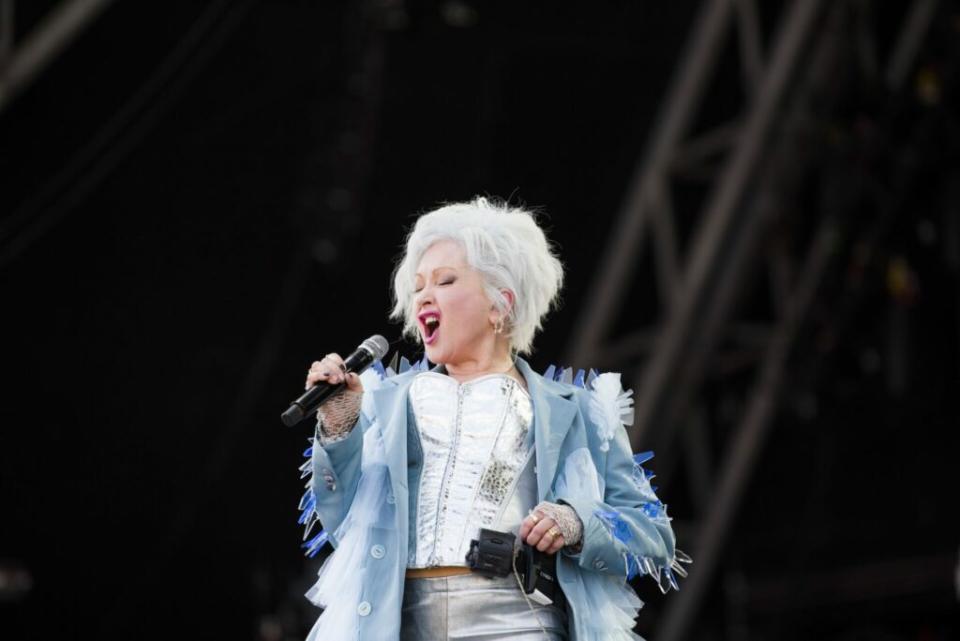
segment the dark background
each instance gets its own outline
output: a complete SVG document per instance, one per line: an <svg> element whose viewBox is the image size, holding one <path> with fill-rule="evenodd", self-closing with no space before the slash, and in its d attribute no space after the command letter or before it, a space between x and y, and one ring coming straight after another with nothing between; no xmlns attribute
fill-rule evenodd
<svg viewBox="0 0 960 641"><path fill-rule="evenodd" d="M310 361L331 350L346 352L372 332L398 339L400 327L388 323L390 269L414 216L439 204L486 194L537 208L568 269L563 305L548 321L530 360L538 370L560 359L680 53L699 3L348 3L252 2L115 3L0 115L1 316L4 372L0 456L0 556L6 576L30 576L28 588L4 592L0 637L7 639L302 638L316 614L301 596L320 561L302 558L296 507L302 488L296 471L309 429L283 429L277 416L299 389ZM957 473L960 192L949 189L960 177L956 79L957 6L944 1L918 62L942 73L942 91L935 107L910 92L896 99L855 83L829 116L837 134L868 142L838 152L839 162L863 166L882 184L898 172L896 142L925 126L912 150L912 180L873 247L877 258L858 274L856 296L839 285L859 263L848 255L838 261L792 359L790 389L732 531L691 639L960 639L957 605ZM918 587L852 592L831 571L853 564L873 573L856 585L880 586L916 571ZM694 517L681 467L659 485L678 522ZM666 597L641 587L646 601L637 629L654 639ZM655 314L640 275L619 324ZM36 25L52 3L18 3L17 37ZM701 392L709 404L745 383L715 372ZM880 33L895 33L903 6L875 10ZM850 207L850 230L870 228L871 205ZM725 108L722 90L715 110L702 113L700 127L721 118ZM761 3L761 19L771 24L784 3ZM418 358L416 345L396 343L402 354ZM890 282L906 272L908 293ZM747 296L741 308L762 305Z"/></svg>

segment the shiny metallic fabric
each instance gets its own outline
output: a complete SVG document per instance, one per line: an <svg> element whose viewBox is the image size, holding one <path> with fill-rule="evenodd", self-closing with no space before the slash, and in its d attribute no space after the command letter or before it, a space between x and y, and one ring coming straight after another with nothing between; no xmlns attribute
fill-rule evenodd
<svg viewBox="0 0 960 641"><path fill-rule="evenodd" d="M524 598L513 576L490 579L473 574L440 578L406 579L401 618L400 641L435 641L454 638L459 641L487 641L510 640L533 641L564 641L568 639L566 613L555 607L533 604L533 612Z"/></svg>
<svg viewBox="0 0 960 641"><path fill-rule="evenodd" d="M489 375L461 384L451 377L433 372L425 372L418 375L410 387L410 400L423 452L423 467L420 479L416 516L411 521L408 567L464 566L471 539L476 539L481 527L516 532L524 515L535 504L536 484L530 462L533 450L532 405L529 396L516 379L503 375ZM528 482L517 483L529 474Z"/></svg>

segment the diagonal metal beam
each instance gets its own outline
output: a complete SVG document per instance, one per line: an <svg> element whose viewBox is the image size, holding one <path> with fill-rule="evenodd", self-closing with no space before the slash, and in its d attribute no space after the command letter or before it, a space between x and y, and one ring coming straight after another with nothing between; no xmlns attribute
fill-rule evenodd
<svg viewBox="0 0 960 641"><path fill-rule="evenodd" d="M108 7L112 0L62 0L49 14L44 20L27 35L22 44L15 48L10 55L9 61L0 70L0 112L43 71L62 50L95 18ZM12 4L8 10L12 14Z"/></svg>
<svg viewBox="0 0 960 641"><path fill-rule="evenodd" d="M895 91L902 87L912 67L913 63L938 7L939 0L916 0L910 8L904 28L900 33L887 67L886 80L888 88Z"/></svg>
<svg viewBox="0 0 960 641"><path fill-rule="evenodd" d="M590 294L576 323L567 356L567 363L588 366L592 354L606 334L616 315L636 255L645 234L654 194L660 188L678 145L688 129L707 85L708 75L716 63L733 9L733 0L708 0L687 42L680 71L671 87L654 129L654 137L636 171L606 249L602 253L595 286L587 289Z"/></svg>
<svg viewBox="0 0 960 641"><path fill-rule="evenodd" d="M163 115L220 49L254 4L254 0L218 0L206 4L194 23L185 31L175 45L143 82L99 128L93 136L64 162L62 168L37 192L5 217L0 229L0 269L12 262L65 218L104 181L158 123Z"/></svg>
<svg viewBox="0 0 960 641"><path fill-rule="evenodd" d="M772 142L765 147L764 154L768 160L760 164L750 181L756 186L744 200L733 226L735 231L724 245L723 252L718 258L716 271L694 320L680 358L682 362L648 425L642 446L659 452L661 472L667 477L674 462L672 429L695 400L695 394L715 353L742 288L750 282L754 265L758 262L761 238L769 232L769 223L782 216L789 193L795 193L800 174L809 161L811 129L810 122L811 100L816 96L821 104L834 89L829 80L844 49L845 35L844 6L838 3L832 7L829 17L822 21L817 43L806 56L802 70L793 76L789 105L777 119L776 131L771 133ZM782 317L784 299L790 291L792 280L781 281L774 300L776 317ZM786 253L779 253L780 258L786 259ZM638 447L642 444L635 440L634 445Z"/></svg>
<svg viewBox="0 0 960 641"><path fill-rule="evenodd" d="M738 506L773 417L784 377L784 367L800 327L813 300L835 244L833 222L828 219L821 223L805 259L800 279L789 302L786 315L779 326L767 351L746 412L738 428L720 472L716 491L702 525L699 539L693 548L693 556L696 560L696 571L691 572L681 591L670 601L660 633L660 641L678 641L683 638L691 623L718 561L727 531Z"/></svg>
<svg viewBox="0 0 960 641"><path fill-rule="evenodd" d="M692 330L696 316L702 312L705 299L721 265L724 247L728 243L744 193L762 150L782 97L788 88L789 79L822 4L821 0L796 0L784 17L772 51L772 56L743 129L743 134L707 203L692 248L682 288L667 316L655 351L648 365L638 377L635 426L631 437L635 446L641 443L661 404L668 395L671 381L679 366L685 345L692 339Z"/></svg>
<svg viewBox="0 0 960 641"><path fill-rule="evenodd" d="M660 301L662 306L667 308L671 306L673 297L677 291L680 278L680 272L676 231L674 226L675 214L668 186L661 180L653 196L652 225L654 244L653 248Z"/></svg>

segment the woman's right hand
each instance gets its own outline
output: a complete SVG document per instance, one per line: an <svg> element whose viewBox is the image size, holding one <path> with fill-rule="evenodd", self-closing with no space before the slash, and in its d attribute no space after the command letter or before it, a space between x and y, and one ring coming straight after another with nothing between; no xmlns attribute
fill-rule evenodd
<svg viewBox="0 0 960 641"><path fill-rule="evenodd" d="M334 385L345 383L345 389L331 397L318 408L317 414L320 424L321 436L332 441L346 436L357 420L360 411L363 388L359 375L345 372L343 360L337 353L327 354L321 361L315 361L308 372L306 380L306 389L320 382L324 382Z"/></svg>
<svg viewBox="0 0 960 641"><path fill-rule="evenodd" d="M363 388L359 375L352 373L344 373L344 360L336 352L327 355L320 361L313 361L306 378L305 390L322 381L334 385L345 382L347 392L362 393Z"/></svg>

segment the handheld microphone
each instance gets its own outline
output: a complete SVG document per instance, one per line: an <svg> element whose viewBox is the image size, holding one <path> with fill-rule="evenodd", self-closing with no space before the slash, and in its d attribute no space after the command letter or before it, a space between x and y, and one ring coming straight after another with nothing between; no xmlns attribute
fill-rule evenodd
<svg viewBox="0 0 960 641"><path fill-rule="evenodd" d="M345 387L345 382L334 385L320 381L291 403L290 407L280 416L282 421L287 427L292 427L314 412L329 398ZM345 359L343 367L344 373L361 373L375 361L384 357L389 349L389 345L386 339L379 335L374 335L367 339L351 354Z"/></svg>

